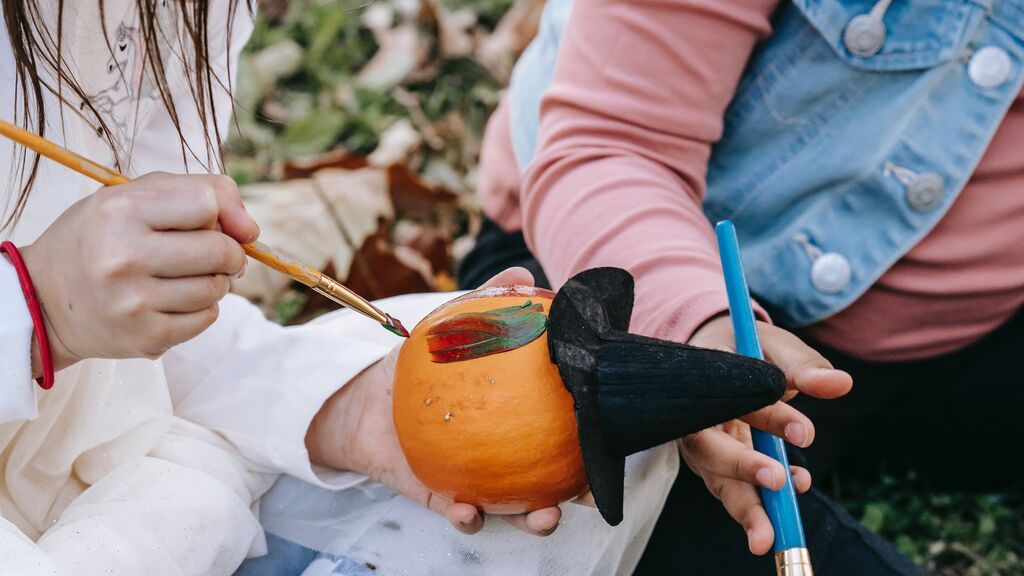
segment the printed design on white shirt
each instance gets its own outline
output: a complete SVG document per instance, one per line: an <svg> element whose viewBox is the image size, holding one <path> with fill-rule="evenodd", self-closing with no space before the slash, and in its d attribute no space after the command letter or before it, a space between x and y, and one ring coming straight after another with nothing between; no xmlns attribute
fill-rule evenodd
<svg viewBox="0 0 1024 576"><path fill-rule="evenodd" d="M123 157L129 157L139 119L161 99L158 83L153 75L153 65L146 65L145 43L142 30L139 24L139 15L133 3L129 3L123 17L117 22L114 33L110 37L109 56L98 80L90 83L97 87L88 93L91 104L101 115L108 127L116 130L113 139ZM169 0L161 0L155 8L157 13L157 37L163 70L169 74L172 67L172 57L180 55L179 21L177 8L169 6Z"/></svg>

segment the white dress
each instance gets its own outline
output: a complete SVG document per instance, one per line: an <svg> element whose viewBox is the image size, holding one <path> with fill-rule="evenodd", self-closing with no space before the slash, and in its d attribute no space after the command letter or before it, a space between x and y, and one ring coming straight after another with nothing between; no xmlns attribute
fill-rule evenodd
<svg viewBox="0 0 1024 576"><path fill-rule="evenodd" d="M445 520L355 473L313 469L303 441L313 415L340 386L386 354L399 340L350 313L338 313L315 325L285 329L268 322L257 309L235 295L223 300L220 319L203 335L170 351L162 360L88 360L59 373L53 390L38 391L30 377L29 356L32 327L13 268L0 259L0 575L230 575L244 558L265 552L258 499L282 472L288 475L263 504L262 518L276 534L303 540L376 565L380 574L607 574L628 572L638 559L679 465L674 450L662 449L631 461L625 523L614 529L605 526L595 511L568 505L560 530L548 540L531 537L490 519L483 535L464 537L447 528ZM167 70L184 133L197 157L182 157L171 120L138 60L141 44L132 0L106 0L108 49L93 2L66 2L64 21L66 58L95 105L107 114L119 145L131 152L130 176L152 171L203 172L211 163L181 65L179 45L169 42ZM1 236L20 245L30 243L71 204L95 190L97 184L45 160L19 226ZM93 126L68 109L62 117L56 100L48 96L48 138L103 163L112 164L112 156ZM232 64L252 29L252 19L243 7L234 21L230 54L225 47L226 14L212 14L210 47L221 70ZM7 88L0 91L0 117L15 121L14 64L5 29L0 22L0 73ZM407 322L413 322L451 295L406 296L387 306ZM12 173L13 145L0 138L0 165ZM231 100L222 93L216 119L225 134ZM0 213L9 208L15 188L10 177L0 195ZM56 0L42 3L54 22ZM161 23L174 29L173 18L161 17ZM405 527L400 531L387 530L393 521ZM212 2L213 10L223 10L227 2ZM453 564L453 553L470 560Z"/></svg>

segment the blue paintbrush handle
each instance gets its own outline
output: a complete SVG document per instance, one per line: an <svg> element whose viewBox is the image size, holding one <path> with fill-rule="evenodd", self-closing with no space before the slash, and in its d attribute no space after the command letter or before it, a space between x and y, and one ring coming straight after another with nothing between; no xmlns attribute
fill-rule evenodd
<svg viewBox="0 0 1024 576"><path fill-rule="evenodd" d="M737 350L739 354L760 359L764 359L757 332L747 284L744 276L735 227L731 221L725 220L717 223L716 232L734 330ZM759 430L752 430L753 443L756 450L779 461L786 472L786 485L778 491L760 488L763 503L775 531L774 549L776 553L795 548L807 548L795 492L789 473L789 465L784 440L773 435Z"/></svg>

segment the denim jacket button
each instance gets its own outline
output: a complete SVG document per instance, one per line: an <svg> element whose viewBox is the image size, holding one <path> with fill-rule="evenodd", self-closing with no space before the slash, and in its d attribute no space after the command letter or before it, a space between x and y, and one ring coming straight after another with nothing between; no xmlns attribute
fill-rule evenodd
<svg viewBox="0 0 1024 576"><path fill-rule="evenodd" d="M993 88L1002 84L1010 77L1012 70L1012 63L1006 51L1001 48L993 46L986 46L974 53L968 64L968 75L973 83L982 88Z"/></svg>
<svg viewBox="0 0 1024 576"><path fill-rule="evenodd" d="M906 189L906 199L911 208L918 212L928 212L935 208L941 203L944 193L944 182L942 177L935 173L923 173L915 176Z"/></svg>
<svg viewBox="0 0 1024 576"><path fill-rule="evenodd" d="M846 48L853 54L860 57L867 58L876 55L886 41L886 28L881 19L869 14L863 14L852 19L847 25L843 39Z"/></svg>
<svg viewBox="0 0 1024 576"><path fill-rule="evenodd" d="M811 280L814 287L820 292L827 294L833 294L842 291L850 282L852 273L849 261L843 256L834 252L829 252L823 254L814 260L811 269Z"/></svg>

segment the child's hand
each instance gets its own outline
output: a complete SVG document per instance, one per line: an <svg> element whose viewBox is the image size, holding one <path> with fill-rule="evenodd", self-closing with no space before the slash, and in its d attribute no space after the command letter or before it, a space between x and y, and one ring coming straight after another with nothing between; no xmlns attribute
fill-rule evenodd
<svg viewBox="0 0 1024 576"><path fill-rule="evenodd" d="M476 533L483 527L484 519L482 513L470 504L454 502L434 493L415 478L399 445L392 415L391 390L398 350L397 346L387 357L369 368L346 385L327 402L311 424L305 441L314 462L339 469L355 471L368 475L393 490L446 517L454 528L466 534ZM539 536L549 535L557 528L562 512L557 506L522 514L500 516L518 529ZM485 287L513 284L533 285L532 275L524 269L512 268L486 282ZM579 502L593 506L586 494Z"/></svg>
<svg viewBox="0 0 1024 576"><path fill-rule="evenodd" d="M193 338L212 324L218 315L218 302L229 291L230 279L245 270L246 257L239 243L253 241L260 231L243 207L237 186L228 177L204 175L183 176L154 173L124 185L101 189L70 207L31 245L22 250L44 310L56 369L60 369L84 358L156 358L175 345Z"/></svg>
<svg viewBox="0 0 1024 576"><path fill-rule="evenodd" d="M777 461L753 450L750 427L770 432L797 446L806 447L813 441L814 427L809 419L790 405L781 401L736 420L688 436L678 441L680 452L691 470L703 478L708 488L723 504L729 513L746 531L751 552L761 555L770 550L774 537L773 530L757 491L757 487L777 489L784 485L786 472ZM758 332L767 359L780 367L786 375L789 391L783 400L788 400L800 392L819 398L835 398L846 394L852 386L850 374L834 369L826 359L786 330L758 321ZM730 317L724 316L710 321L700 328L689 343L696 346L734 351L734 339ZM792 465L790 472L797 490L802 493L810 488L811 477L806 469Z"/></svg>

